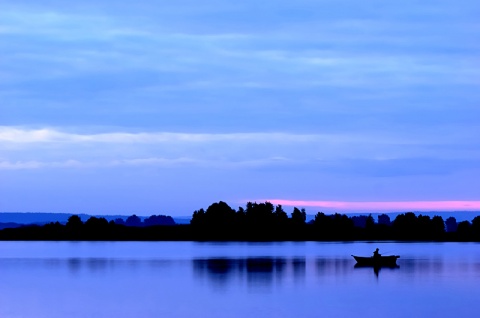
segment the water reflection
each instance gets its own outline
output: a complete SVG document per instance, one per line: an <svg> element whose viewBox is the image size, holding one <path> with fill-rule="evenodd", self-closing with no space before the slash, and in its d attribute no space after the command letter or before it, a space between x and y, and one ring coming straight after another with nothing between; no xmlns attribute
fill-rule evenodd
<svg viewBox="0 0 480 318"><path fill-rule="evenodd" d="M352 259L348 258L332 258L334 259L326 258L318 258L315 262L317 275L322 276L341 275L345 275L351 272L354 263L355 263Z"/></svg>
<svg viewBox="0 0 480 318"><path fill-rule="evenodd" d="M347 281L353 281L361 277L375 276L380 279L383 274L390 276L395 273L395 277L409 277L415 280L442 275L450 275L454 273L480 273L480 267L479 263L457 261L455 262L437 258L427 259L402 259L398 265L377 267L357 265L352 258L339 258L271 257L219 258L204 258L192 260L193 273L194 279L206 281L217 287L237 286L242 283L248 286L261 286L266 287L281 285L284 281L303 284L307 279L312 282L312 278L323 280L343 278Z"/></svg>
<svg viewBox="0 0 480 318"><path fill-rule="evenodd" d="M171 267L180 262L172 260L150 259L143 260L135 259L96 258L82 258L77 257L73 258L31 259L9 259L11 260L0 259L0 265L5 267L8 263L18 268L39 268L43 267L47 269L58 270L66 269L71 275L86 274L93 274L97 273L102 274L115 271L126 271L149 270L160 273L165 268Z"/></svg>
<svg viewBox="0 0 480 318"><path fill-rule="evenodd" d="M192 262L195 277L202 279L206 277L217 286L224 286L230 281L235 282L244 280L250 285L261 285L265 286L273 284L276 281L281 281L285 277L287 269L291 268L295 268L294 272L299 273L301 264L305 265L305 260L290 260L283 258L258 257L260 258L241 258L237 259L231 258L220 258L194 259Z"/></svg>
<svg viewBox="0 0 480 318"><path fill-rule="evenodd" d="M459 277L473 274L480 277L480 262L464 260L454 260L446 258L412 258L406 257L399 260L397 266L376 268L356 265L355 261L349 257L344 258L280 257L248 257L230 258L226 257L204 258L185 260L153 259L82 258L76 257L72 258L28 259L3 259L0 264L4 267L9 266L20 268L36 267L40 264L46 268L57 269L66 269L71 275L96 274L103 274L115 271L150 271L156 275L162 275L163 270L169 268L178 268L192 264L194 278L205 279L218 285L242 282L252 285L272 285L281 283L286 280L296 283L303 283L307 277L325 278L340 277L371 273L381 277L383 273L395 271L402 276L414 279L424 279L441 275L457 276Z"/></svg>
<svg viewBox="0 0 480 318"><path fill-rule="evenodd" d="M356 252L371 251L371 243L340 244L306 243L300 246L291 244L251 245L236 243L198 246L187 242L165 243L101 243L77 245L58 243L43 243L46 247L38 249L39 244L3 242L4 252L0 253L0 317L19 317L60 318L73 316L84 317L229 317L233 318L274 316L312 318L320 316L331 317L351 317L359 313L373 317L465 317L474 316L480 292L480 245L442 244L395 244L394 250L403 256L398 261L399 268L380 268L376 274L374 268L358 268L350 254Z"/></svg>
<svg viewBox="0 0 480 318"><path fill-rule="evenodd" d="M398 265L389 265L377 266L365 265L361 265L357 263L354 266L355 269L372 270L375 275L378 279L381 270L384 269L392 270L396 270L400 268L400 266Z"/></svg>
<svg viewBox="0 0 480 318"><path fill-rule="evenodd" d="M306 262L305 258L293 258L291 264L292 262L292 269L294 280L297 280L302 278L305 277L306 273Z"/></svg>
<svg viewBox="0 0 480 318"><path fill-rule="evenodd" d="M241 283L245 283L248 286L260 286L267 287L281 284L285 281L296 283L304 283L306 277L331 277L346 276L352 274L354 263L353 259L345 258L316 258L294 257L290 258L274 257L248 257L246 258L211 258L193 259L192 264L195 278L201 280L206 280L217 287L224 287Z"/></svg>
<svg viewBox="0 0 480 318"><path fill-rule="evenodd" d="M76 274L80 273L83 269L87 269L91 273L104 273L108 271L117 266L121 265L126 262L118 262L118 260L111 259L105 258L68 258L63 264L59 262L56 266L61 266L66 263L68 269L72 274Z"/></svg>

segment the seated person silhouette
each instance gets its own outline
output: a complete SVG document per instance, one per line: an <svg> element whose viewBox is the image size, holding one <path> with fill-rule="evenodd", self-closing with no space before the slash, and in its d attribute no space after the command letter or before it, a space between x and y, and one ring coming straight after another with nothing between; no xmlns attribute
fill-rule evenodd
<svg viewBox="0 0 480 318"><path fill-rule="evenodd" d="M379 248L375 248L377 249L373 252L373 256L375 259L379 259L381 256L381 254L379 252Z"/></svg>

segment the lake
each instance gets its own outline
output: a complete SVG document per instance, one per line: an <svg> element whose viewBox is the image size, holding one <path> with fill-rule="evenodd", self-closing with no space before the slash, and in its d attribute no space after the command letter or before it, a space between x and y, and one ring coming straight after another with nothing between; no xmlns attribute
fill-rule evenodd
<svg viewBox="0 0 480 318"><path fill-rule="evenodd" d="M0 242L0 317L233 317L353 317L357 315L365 317L458 317L475 315L480 297L480 243L397 243L393 242L371 243L365 242L343 243L292 242L278 243L209 243L187 242ZM370 256L377 246L382 254L401 254L397 268L383 268L376 272L371 268L355 268L351 254Z"/></svg>

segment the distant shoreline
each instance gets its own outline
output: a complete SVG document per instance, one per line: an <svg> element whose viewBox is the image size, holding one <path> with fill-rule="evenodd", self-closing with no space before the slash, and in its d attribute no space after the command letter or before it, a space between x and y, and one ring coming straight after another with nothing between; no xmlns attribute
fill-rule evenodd
<svg viewBox="0 0 480 318"><path fill-rule="evenodd" d="M444 233L440 236L434 237L409 237L400 237L392 232L390 235L382 231L374 235L362 229L357 228L352 232L344 236L338 236L332 237L318 234L313 225L309 224L295 229L274 231L258 229L253 232L246 232L242 229L225 228L220 231L201 229L188 225L158 226L144 227L130 227L119 225L109 225L109 228L96 229L86 228L79 231L69 231L65 225L55 224L50 224L43 226L25 226L17 228L11 228L0 230L0 241L90 241L134 242L139 241L157 242L176 241L217 242L325 242L400 242L404 243L411 242L430 242L434 243L443 242L480 242L480 236L473 233L466 235L459 233Z"/></svg>
<svg viewBox="0 0 480 318"><path fill-rule="evenodd" d="M152 215L148 217L111 215L112 216L98 216L46 213L0 213L0 241L183 241L246 242L327 241L336 242L349 241L452 242L480 242L480 212L461 212L471 219L459 221L448 212L400 213L376 214L377 220L370 214L327 214L319 212L313 217L308 217L305 210L294 207L289 216L281 205L274 205L268 201L263 203L248 202L244 208L232 209L226 202L220 201L210 205L206 210L200 209L193 212L188 224L177 224L171 216L161 215ZM461 216L460 211L454 215ZM444 219L441 215L449 217Z"/></svg>

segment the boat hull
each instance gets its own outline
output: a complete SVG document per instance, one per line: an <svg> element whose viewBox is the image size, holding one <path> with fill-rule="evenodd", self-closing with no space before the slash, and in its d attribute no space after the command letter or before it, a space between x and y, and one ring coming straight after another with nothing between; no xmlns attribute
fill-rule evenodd
<svg viewBox="0 0 480 318"><path fill-rule="evenodd" d="M401 256L395 255L391 256L371 257L366 257L356 256L352 255L352 256L356 261L358 266L372 266L376 267L389 266L396 266L396 263L397 259Z"/></svg>

